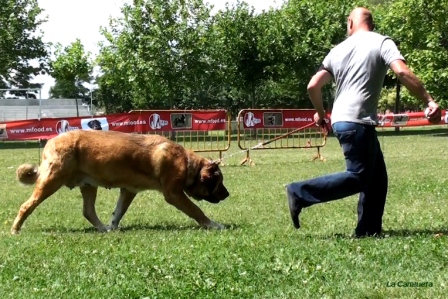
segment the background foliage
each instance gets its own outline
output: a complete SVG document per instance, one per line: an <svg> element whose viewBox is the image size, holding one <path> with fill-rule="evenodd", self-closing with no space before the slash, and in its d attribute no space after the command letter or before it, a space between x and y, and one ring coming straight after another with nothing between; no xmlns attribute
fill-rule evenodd
<svg viewBox="0 0 448 299"><path fill-rule="evenodd" d="M50 63L50 74L56 79L56 84L50 90L50 94L51 98L83 98L87 95L89 91L83 84L91 81L91 75L93 68L90 58L90 53L86 53L80 40L78 39L70 45L64 48L61 44L56 45L55 58Z"/></svg>
<svg viewBox="0 0 448 299"><path fill-rule="evenodd" d="M345 24L347 15L356 5L365 5L373 11L378 32L388 35L398 43L411 68L417 73L433 95L442 105L446 107L447 69L447 23L444 17L448 4L446 0L438 2L418 0L406 1L382 1L354 2L345 0L323 1L289 0L279 9L273 9L257 14L244 1L228 6L214 15L210 15L210 7L200 1L142 1L123 7L123 18L112 20L110 28L104 28L104 35L108 37L108 43L103 45L98 61L105 72L99 83L101 98L107 109L113 111L134 108L224 108L234 111L247 107L274 108L310 108L306 88L306 84L328 51L345 38ZM389 77L381 102L381 110L393 109L395 98L395 82ZM421 109L423 105L404 91L400 110ZM332 106L332 90L328 88L324 96L328 106ZM114 84L125 88L113 88Z"/></svg>
<svg viewBox="0 0 448 299"><path fill-rule="evenodd" d="M42 34L38 29L41 24L45 22L45 18L41 18L42 10L39 8L37 0L0 0L0 88L35 88L39 86L31 83L32 77L45 70L48 56L47 46L42 40ZM25 92L17 92L16 95L21 95Z"/></svg>

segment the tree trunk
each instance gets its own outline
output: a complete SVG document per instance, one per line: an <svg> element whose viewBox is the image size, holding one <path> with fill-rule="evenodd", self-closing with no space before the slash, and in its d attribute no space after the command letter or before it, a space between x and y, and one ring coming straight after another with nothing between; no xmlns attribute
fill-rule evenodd
<svg viewBox="0 0 448 299"><path fill-rule="evenodd" d="M256 103L255 97L256 91L255 84L256 86L254 79L251 83L251 103L252 101L251 108L254 109L255 109Z"/></svg>
<svg viewBox="0 0 448 299"><path fill-rule="evenodd" d="M77 115L75 116L79 117L79 109L76 96L75 95L75 99L76 111Z"/></svg>
<svg viewBox="0 0 448 299"><path fill-rule="evenodd" d="M395 105L394 110L394 114L398 114L399 112L400 97L400 93L401 85L399 80L397 77L396 94ZM394 128L396 132L400 131L400 129L398 126Z"/></svg>

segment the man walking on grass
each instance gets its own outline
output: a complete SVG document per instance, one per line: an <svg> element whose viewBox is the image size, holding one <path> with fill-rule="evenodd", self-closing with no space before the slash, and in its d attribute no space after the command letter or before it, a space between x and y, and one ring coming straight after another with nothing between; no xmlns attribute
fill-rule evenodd
<svg viewBox="0 0 448 299"><path fill-rule="evenodd" d="M373 17L369 10L359 7L351 12L347 20L347 39L332 49L325 58L320 68L310 81L308 85L309 96L317 112L313 118L318 125L323 125L325 116L321 90L324 85L334 80L336 84L336 93L331 118L332 128L341 146L346 162L346 171L327 175L300 182L294 182L286 186L287 197L293 223L296 228L300 227L298 216L302 209L316 204L344 198L359 193L358 212L358 222L354 232L356 237L380 235L382 228L382 221L388 186L388 178L384 159L375 128L378 124L377 107L386 72L390 67L407 89L430 108L429 117L436 117L440 111L438 106L415 75L407 66L395 43L388 37L374 32Z"/></svg>

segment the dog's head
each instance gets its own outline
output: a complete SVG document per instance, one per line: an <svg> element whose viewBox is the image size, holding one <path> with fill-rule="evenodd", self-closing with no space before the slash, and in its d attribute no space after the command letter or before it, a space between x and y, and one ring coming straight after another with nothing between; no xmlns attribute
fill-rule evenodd
<svg viewBox="0 0 448 299"><path fill-rule="evenodd" d="M96 120L92 120L88 122L88 125L91 129L96 130L102 130L102 129L100 121Z"/></svg>
<svg viewBox="0 0 448 299"><path fill-rule="evenodd" d="M229 193L223 183L223 175L219 167L219 163L211 161L206 161L200 170L194 181L194 183L185 190L187 194L197 200L205 200L211 203L218 203L228 197Z"/></svg>

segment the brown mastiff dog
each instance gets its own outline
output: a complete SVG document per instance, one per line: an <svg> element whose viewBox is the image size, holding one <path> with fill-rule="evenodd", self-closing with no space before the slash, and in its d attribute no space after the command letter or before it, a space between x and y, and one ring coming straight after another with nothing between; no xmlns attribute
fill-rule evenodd
<svg viewBox="0 0 448 299"><path fill-rule="evenodd" d="M21 206L10 232L14 234L19 232L24 222L36 207L64 185L70 188L79 186L83 197L83 216L100 231L115 230L137 193L144 190L158 190L163 194L166 201L180 210L204 227L222 229L222 225L211 220L186 195L198 200L205 200L212 203L217 203L227 198L229 193L223 183L223 175L217 163L201 157L164 137L156 135L139 135L108 131L91 131L78 130L64 133L48 141L42 153L42 162L39 167L28 164L20 165L16 171L18 180L24 184L36 184L31 197ZM120 188L120 194L109 226L105 226L98 218L95 207L98 186L109 188Z"/></svg>

